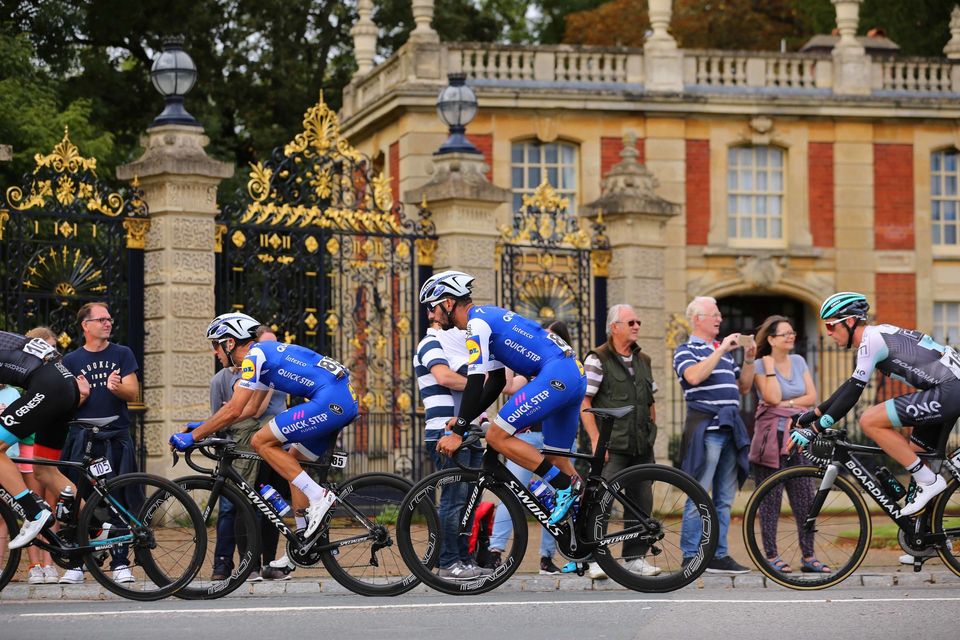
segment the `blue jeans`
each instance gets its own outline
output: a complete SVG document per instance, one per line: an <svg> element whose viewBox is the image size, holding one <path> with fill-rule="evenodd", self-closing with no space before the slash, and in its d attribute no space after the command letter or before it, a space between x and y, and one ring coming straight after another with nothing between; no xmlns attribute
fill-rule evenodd
<svg viewBox="0 0 960 640"><path fill-rule="evenodd" d="M732 432L728 429L706 431L704 436L705 456L704 466L697 480L711 495L718 514L719 540L715 555L716 559L728 556L728 547L727 538L730 520L731 507L737 490L737 451L733 441ZM692 501L688 500L685 506L681 529L681 550L684 557L696 556L701 530L700 518Z"/></svg>
<svg viewBox="0 0 960 640"><path fill-rule="evenodd" d="M509 537L513 530L512 523L506 507L501 503L496 510L493 530L490 541L490 549L504 551ZM557 546L554 537L541 529L540 556L552 558L556 551ZM524 468L513 462L508 460L506 464L507 468L524 486L528 486L530 481L533 476L533 472ZM517 433L515 437L539 449L543 448L543 432L529 432Z"/></svg>
<svg viewBox="0 0 960 640"><path fill-rule="evenodd" d="M439 506L439 514L441 530L441 538L439 560L439 566L445 569L458 561L464 562L473 561L469 551L469 544L471 532L471 525L461 532L459 526L473 485L465 481L447 485L442 489ZM484 449L471 447L459 451L456 457L460 464L469 467L480 467ZM436 441L428 441L424 443L430 448L437 470L457 467L453 460L436 451Z"/></svg>
<svg viewBox="0 0 960 640"><path fill-rule="evenodd" d="M234 565L233 561L236 544L235 525L236 507L232 502L224 497L219 497L219 513L216 528L216 536L214 569L223 569L225 573L232 572Z"/></svg>

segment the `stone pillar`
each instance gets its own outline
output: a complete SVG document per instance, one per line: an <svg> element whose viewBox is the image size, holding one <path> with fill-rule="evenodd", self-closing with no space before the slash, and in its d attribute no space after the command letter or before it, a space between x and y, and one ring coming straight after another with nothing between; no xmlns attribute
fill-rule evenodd
<svg viewBox="0 0 960 640"><path fill-rule="evenodd" d="M673 36L668 32L672 11L672 0L648 0L649 14L653 32L644 45L644 83L646 91L679 92L683 91L683 57Z"/></svg>
<svg viewBox="0 0 960 640"><path fill-rule="evenodd" d="M434 0L412 0L412 8L415 25L415 29L410 33L409 40L412 42L417 42L421 43L425 42L434 43L439 42L439 36L433 29L431 25L434 13Z"/></svg>
<svg viewBox="0 0 960 640"><path fill-rule="evenodd" d="M372 71L376 48L378 29L372 19L373 5L371 0L358 0L358 20L349 32L353 38L355 58L358 66L357 75L364 75Z"/></svg>
<svg viewBox="0 0 960 640"><path fill-rule="evenodd" d="M0 162L8 162L12 160L12 147L9 145L4 145L0 144Z"/></svg>
<svg viewBox="0 0 960 640"><path fill-rule="evenodd" d="M606 226L612 254L608 282L608 305L627 303L634 307L642 323L639 339L642 349L651 357L654 378L662 390L673 380L665 369L666 356L663 329L667 322L667 308L664 290L667 239L666 232L667 223L681 214L681 205L666 200L655 193L660 184L646 167L637 161L636 134L624 135L624 144L620 153L621 161L612 167L602 181L601 198L582 207L588 215L601 215ZM658 458L665 459L669 440L668 429L663 429L663 437L658 437L656 452ZM665 427L669 414L669 403L664 401L658 423Z"/></svg>
<svg viewBox="0 0 960 640"><path fill-rule="evenodd" d="M149 129L142 142L146 151L137 161L118 167L117 176L123 179L139 178L150 213L151 224L145 240L145 354L143 364L148 460L147 471L167 475L174 473L170 467L166 442L187 421L201 419L209 415L209 381L214 371L214 359L203 334L215 311L215 229L214 218L217 213L216 191L219 183L233 174L233 165L208 158L203 148L209 141L198 126L165 125Z"/></svg>
<svg viewBox="0 0 960 640"><path fill-rule="evenodd" d="M855 37L859 20L859 7L863 0L831 0L835 7L837 24L840 37L832 52L834 76L833 87L834 93L849 95L868 95L871 91L871 77L870 60L863 47Z"/></svg>
<svg viewBox="0 0 960 640"><path fill-rule="evenodd" d="M949 27L951 38L943 49L943 53L948 59L955 60L960 60L960 6L955 5L951 13Z"/></svg>
<svg viewBox="0 0 960 640"><path fill-rule="evenodd" d="M434 263L434 272L450 269L462 270L476 277L474 285L474 300L479 304L495 304L496 261L495 257L498 234L496 220L496 209L511 199L510 190L500 188L489 182L485 175L487 168L480 155L452 153L435 156L433 176L426 184L405 194L405 202L426 202L436 225L438 245Z"/></svg>

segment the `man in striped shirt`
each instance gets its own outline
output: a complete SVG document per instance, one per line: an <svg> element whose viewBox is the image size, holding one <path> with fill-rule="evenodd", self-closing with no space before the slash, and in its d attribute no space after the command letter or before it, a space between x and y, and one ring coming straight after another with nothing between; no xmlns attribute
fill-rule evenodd
<svg viewBox="0 0 960 640"><path fill-rule="evenodd" d="M675 349L673 362L687 405L687 417L684 425L681 468L696 478L704 488L710 491L718 513L719 525L719 542L714 559L696 559L708 561L707 572L728 574L749 572L729 556L727 539L731 508L738 486L746 477L748 466L747 458L749 439L739 412L740 395L750 392L754 377L755 343L745 349L742 369L729 353L740 347L740 333L731 334L717 342L722 316L713 297L697 297L687 306L686 315L692 328L689 340ZM687 503L682 524L681 545L685 564L694 560L697 534L701 525L692 504Z"/></svg>
<svg viewBox="0 0 960 640"><path fill-rule="evenodd" d="M434 321L418 345L414 360L415 373L425 413L425 447L431 454L437 470L455 465L454 461L437 451L437 441L443 436L448 421L457 416L466 378L468 356L465 331L455 328L444 330ZM439 561L441 577L457 579L471 579L493 572L477 566L469 551L469 537L456 535L471 487L466 483L455 483L445 487L441 495L439 513L445 535L442 536ZM483 450L479 446L461 450L457 457L460 463L472 467L480 467ZM454 539L458 543L450 544Z"/></svg>

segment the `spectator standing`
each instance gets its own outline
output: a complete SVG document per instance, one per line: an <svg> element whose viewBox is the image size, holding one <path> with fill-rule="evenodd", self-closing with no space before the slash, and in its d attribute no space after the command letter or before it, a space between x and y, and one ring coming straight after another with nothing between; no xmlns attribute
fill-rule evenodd
<svg viewBox="0 0 960 640"><path fill-rule="evenodd" d="M589 352L584 362L587 379L587 390L583 402L581 420L595 452L600 432L594 415L584 411L592 407L609 408L634 405L635 411L614 421L602 477L609 479L627 467L655 462L653 449L657 433L654 397L657 387L653 379L650 357L642 352L637 340L641 324L634 309L628 304L616 304L609 309L606 326L608 339L606 343ZM646 558L649 547L635 540L625 543L623 556L630 559L629 570L641 575L656 576L662 570ZM627 488L627 495L645 510L651 511L653 503L651 482L644 482L636 486ZM590 577L596 579L606 577L599 565L591 565Z"/></svg>
<svg viewBox="0 0 960 640"><path fill-rule="evenodd" d="M83 378L90 386L90 395L80 406L75 416L76 420L115 418L112 422L99 428L97 433L76 423L71 424L62 455L62 460L81 461L89 438L93 440L91 455L106 457L117 475L136 471L135 445L130 433L131 422L127 405L139 397L138 364L131 349L109 341L115 324L106 302L92 302L81 306L77 317L84 339L84 345L63 357L63 365L79 379ZM128 568L128 549L123 547L111 552L111 565L114 581L126 583L136 580ZM84 580L82 569L76 567L66 571L60 579L61 583L78 584ZM136 508L143 497L133 490L122 496L128 508ZM81 497L90 490L79 485ZM71 477L75 484L80 478Z"/></svg>
<svg viewBox="0 0 960 640"><path fill-rule="evenodd" d="M797 334L788 318L775 314L764 321L757 334L757 355L755 382L759 396L755 417L754 433L749 456L753 476L757 485L781 468L804 464L798 448L791 457L785 450L789 439L786 435L791 416L810 409L816 404L817 395L812 376L803 356L793 353ZM813 502L814 490L806 479L796 479L786 483L786 490L792 511L796 519L804 572L829 572L829 568L814 557L813 531L805 531L802 524ZM762 540L767 561L775 569L784 573L792 572L793 568L780 557L776 540L783 489L782 485L761 503L759 513Z"/></svg>
<svg viewBox="0 0 960 640"><path fill-rule="evenodd" d="M747 339L742 369L730 354L740 346L740 333L733 333L718 342L722 317L715 299L710 297L696 297L687 307L686 316L693 328L688 342L678 346L674 352L673 365L688 405L681 448L682 469L693 476L711 494L718 513L719 541L714 558L707 559L707 572L726 574L746 573L750 571L729 556L728 536L732 504L738 487L746 478L749 470L748 451L750 441L739 411L740 396L749 392L753 386L756 345ZM692 501L687 502L681 527L681 548L685 565L695 559L697 535L701 525Z"/></svg>

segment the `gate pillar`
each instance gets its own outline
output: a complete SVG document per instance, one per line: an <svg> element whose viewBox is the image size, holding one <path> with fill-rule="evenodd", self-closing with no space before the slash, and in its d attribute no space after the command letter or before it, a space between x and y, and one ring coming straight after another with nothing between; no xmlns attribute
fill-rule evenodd
<svg viewBox="0 0 960 640"><path fill-rule="evenodd" d="M462 270L476 277L473 290L475 303L480 304L495 304L496 263L495 253L499 225L506 221L505 213L499 220L497 210L511 199L510 191L496 186L486 179L483 158L475 154L450 153L435 156L433 177L424 185L405 194L405 202L427 202L435 223L438 243L433 263L433 272L451 269Z"/></svg>
<svg viewBox="0 0 960 640"><path fill-rule="evenodd" d="M233 165L208 158L203 148L209 141L198 126L165 125L149 129L142 141L146 151L137 161L118 167L117 176L127 180L138 178L150 211L151 224L146 237L144 261L144 295L145 341L143 371L148 460L148 470L164 475L170 474L166 443L172 433L179 431L185 421L201 419L209 415L209 381L214 371L214 358L203 336L215 308L215 216L218 210L216 196L218 183L234 174Z"/></svg>

